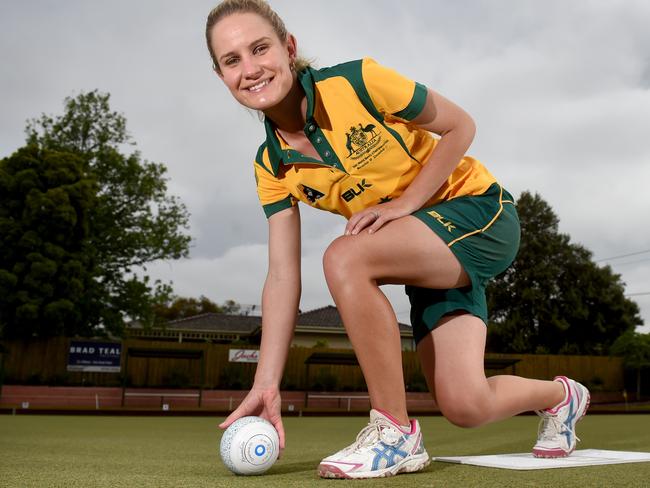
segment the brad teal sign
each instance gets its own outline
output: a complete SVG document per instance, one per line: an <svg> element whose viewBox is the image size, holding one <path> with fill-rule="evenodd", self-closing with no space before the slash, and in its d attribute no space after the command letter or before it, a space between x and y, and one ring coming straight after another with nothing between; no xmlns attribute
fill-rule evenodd
<svg viewBox="0 0 650 488"><path fill-rule="evenodd" d="M79 341L71 341L69 349L67 371L98 372L119 373L121 360L121 343L111 342Z"/></svg>

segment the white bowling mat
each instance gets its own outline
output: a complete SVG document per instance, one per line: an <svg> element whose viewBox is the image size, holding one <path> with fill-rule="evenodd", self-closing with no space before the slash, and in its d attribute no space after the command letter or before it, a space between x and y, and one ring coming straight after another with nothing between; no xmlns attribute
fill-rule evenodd
<svg viewBox="0 0 650 488"><path fill-rule="evenodd" d="M650 461L650 453L642 452L631 452L587 449L574 451L569 457L552 459L538 458L533 457L531 453L524 453L472 456L448 457L433 457L433 461L437 461L516 470L527 470L574 467L610 464L645 462Z"/></svg>

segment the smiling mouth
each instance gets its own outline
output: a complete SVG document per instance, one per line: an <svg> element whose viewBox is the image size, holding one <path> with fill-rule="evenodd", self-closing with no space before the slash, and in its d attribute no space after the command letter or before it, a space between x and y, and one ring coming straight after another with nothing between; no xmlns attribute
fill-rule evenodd
<svg viewBox="0 0 650 488"><path fill-rule="evenodd" d="M258 92L263 88L269 84L271 82L272 78L263 81L257 84L247 88L246 90L253 93Z"/></svg>

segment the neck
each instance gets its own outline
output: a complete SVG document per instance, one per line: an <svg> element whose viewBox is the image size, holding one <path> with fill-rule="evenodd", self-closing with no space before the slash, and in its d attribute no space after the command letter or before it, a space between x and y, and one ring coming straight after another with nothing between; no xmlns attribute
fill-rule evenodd
<svg viewBox="0 0 650 488"><path fill-rule="evenodd" d="M277 105L263 112L269 118L279 130L289 132L295 132L302 131L306 122L306 96L296 77L294 75L294 82L290 91L284 99Z"/></svg>

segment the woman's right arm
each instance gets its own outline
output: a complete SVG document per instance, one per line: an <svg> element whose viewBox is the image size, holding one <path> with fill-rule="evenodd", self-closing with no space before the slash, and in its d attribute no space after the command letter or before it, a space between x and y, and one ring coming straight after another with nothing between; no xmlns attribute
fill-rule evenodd
<svg viewBox="0 0 650 488"><path fill-rule="evenodd" d="M262 297L262 335L259 360L252 389L240 405L219 427L225 428L241 416L258 415L267 419L274 425L279 434L281 448L284 448L284 431L281 418L280 385L295 326L301 291L300 250L300 219L298 207L295 206L272 215L269 219L269 266Z"/></svg>
<svg viewBox="0 0 650 488"><path fill-rule="evenodd" d="M300 260L301 256L300 241L300 219L297 205L273 215L269 218L269 265L262 298L262 338L260 350L260 358L255 377L254 386L264 388L279 388L294 330L300 300L301 284Z"/></svg>

